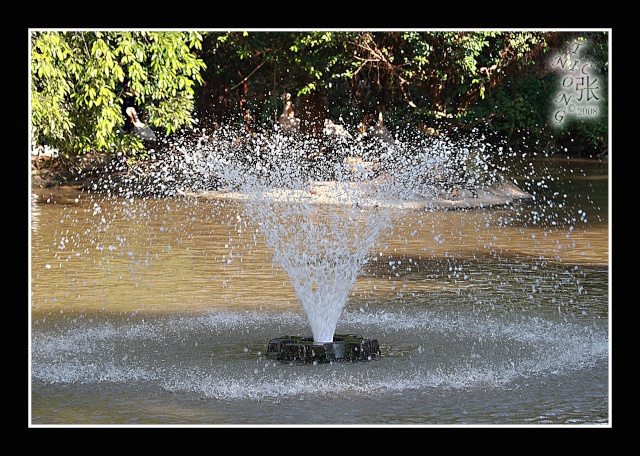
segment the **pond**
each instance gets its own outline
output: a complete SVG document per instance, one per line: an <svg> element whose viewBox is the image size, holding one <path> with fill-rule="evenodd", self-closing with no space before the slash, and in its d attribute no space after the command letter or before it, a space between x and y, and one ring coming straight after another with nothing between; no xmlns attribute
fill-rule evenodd
<svg viewBox="0 0 640 456"><path fill-rule="evenodd" d="M356 333L379 340L381 356L368 362L283 363L265 358L268 340L285 335L311 336L311 325L287 270L274 259L274 251L242 200L196 196L154 197L109 196L65 189L34 189L31 201L30 254L30 426L351 426L605 426L611 423L609 172L608 162L541 158L512 167L519 184L537 196L532 203L467 210L403 210L392 214L393 228L381 234L349 291L335 334Z"/></svg>

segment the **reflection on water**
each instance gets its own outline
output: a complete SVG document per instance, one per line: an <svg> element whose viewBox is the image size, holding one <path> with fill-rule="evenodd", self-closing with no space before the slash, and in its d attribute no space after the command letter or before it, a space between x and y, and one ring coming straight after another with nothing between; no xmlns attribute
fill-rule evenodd
<svg viewBox="0 0 640 456"><path fill-rule="evenodd" d="M31 203L31 423L36 424L478 424L605 424L609 422L609 242L606 164L557 161L532 170L520 169L522 185L537 186L535 203L514 208L432 212L416 210L397 214L394 229L382 238L353 287L336 332L357 332L380 340L383 357L371 363L293 366L273 363L262 357L269 339L287 334L309 335L309 325L286 272L274 263L257 225L246 216L242 202L188 198L115 198L41 190Z"/></svg>

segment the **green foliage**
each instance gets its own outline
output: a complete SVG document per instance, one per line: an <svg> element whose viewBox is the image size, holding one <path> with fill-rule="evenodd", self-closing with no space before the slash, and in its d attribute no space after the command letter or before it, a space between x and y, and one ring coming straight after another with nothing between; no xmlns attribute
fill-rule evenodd
<svg viewBox="0 0 640 456"><path fill-rule="evenodd" d="M509 140L516 141L520 140L522 132L530 130L541 130L548 120L549 112L549 100L552 99L555 86L549 77L541 79L534 74L528 74L524 76L508 78L504 85L495 89L490 99L479 105L475 112L477 116L481 117L489 113L496 113L492 121L492 128L505 134Z"/></svg>
<svg viewBox="0 0 640 456"><path fill-rule="evenodd" d="M551 52L564 48L571 39L583 39L593 43L588 56L602 72L603 84L607 85L609 52L607 33L597 32L486 31L366 31L200 32L32 32L31 58L32 122L34 140L70 154L80 154L91 151L138 153L145 147L136 136L121 133L124 123L122 100L133 96L146 115L145 123L168 134L193 125L197 113L203 121L216 115L212 122L246 122L248 113L253 127L275 122L282 109L282 93L289 92L297 99L318 91L324 96L326 113L335 120L343 118L353 129L364 116L382 109L388 127L413 123L426 127L445 125L468 128L480 123L484 128L507 136L514 144L529 142L532 147L548 147L570 138L585 147L599 148L606 144L608 124L606 114L588 122L572 122L563 133L553 133L548 126L549 104L557 87L557 79L544 68ZM481 122L491 115L491 123Z"/></svg>
<svg viewBox="0 0 640 456"><path fill-rule="evenodd" d="M201 49L202 36L195 32L67 32L45 31L31 33L31 114L33 142L56 148L65 156L81 155L91 151L111 153L117 152L134 153L144 151L144 145L136 136L121 133L125 123L123 104L125 98L131 97L145 110L147 125L160 128L169 134L193 122L192 115L195 93L195 84L203 82L199 72L205 67L203 62L193 54L192 49Z"/></svg>

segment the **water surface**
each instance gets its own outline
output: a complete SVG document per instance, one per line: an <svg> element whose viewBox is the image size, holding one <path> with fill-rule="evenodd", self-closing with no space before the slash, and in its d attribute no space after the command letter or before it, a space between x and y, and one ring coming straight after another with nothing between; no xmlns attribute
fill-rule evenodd
<svg viewBox="0 0 640 456"><path fill-rule="evenodd" d="M31 351L30 425L418 425L610 425L610 317L608 164L576 160L540 160L515 170L525 191L535 191L536 201L524 206L463 211L403 211L394 218L394 227L379 240L354 284L338 324L337 333L356 332L380 341L382 356L372 362L290 366L264 359L268 339L290 334L309 336L309 323L286 272L273 259L257 224L248 217L242 202L193 198L126 198L40 189L32 198L30 243Z"/></svg>

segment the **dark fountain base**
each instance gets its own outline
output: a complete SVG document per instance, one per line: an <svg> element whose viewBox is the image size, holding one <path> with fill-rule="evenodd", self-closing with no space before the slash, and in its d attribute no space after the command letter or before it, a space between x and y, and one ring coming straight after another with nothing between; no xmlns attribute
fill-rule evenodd
<svg viewBox="0 0 640 456"><path fill-rule="evenodd" d="M337 361L355 362L360 361L369 361L381 355L377 339L363 339L362 335L354 334L339 335L335 334L332 342L314 343L312 337L286 336L270 340L266 356L269 359L285 362L310 363L327 363Z"/></svg>

